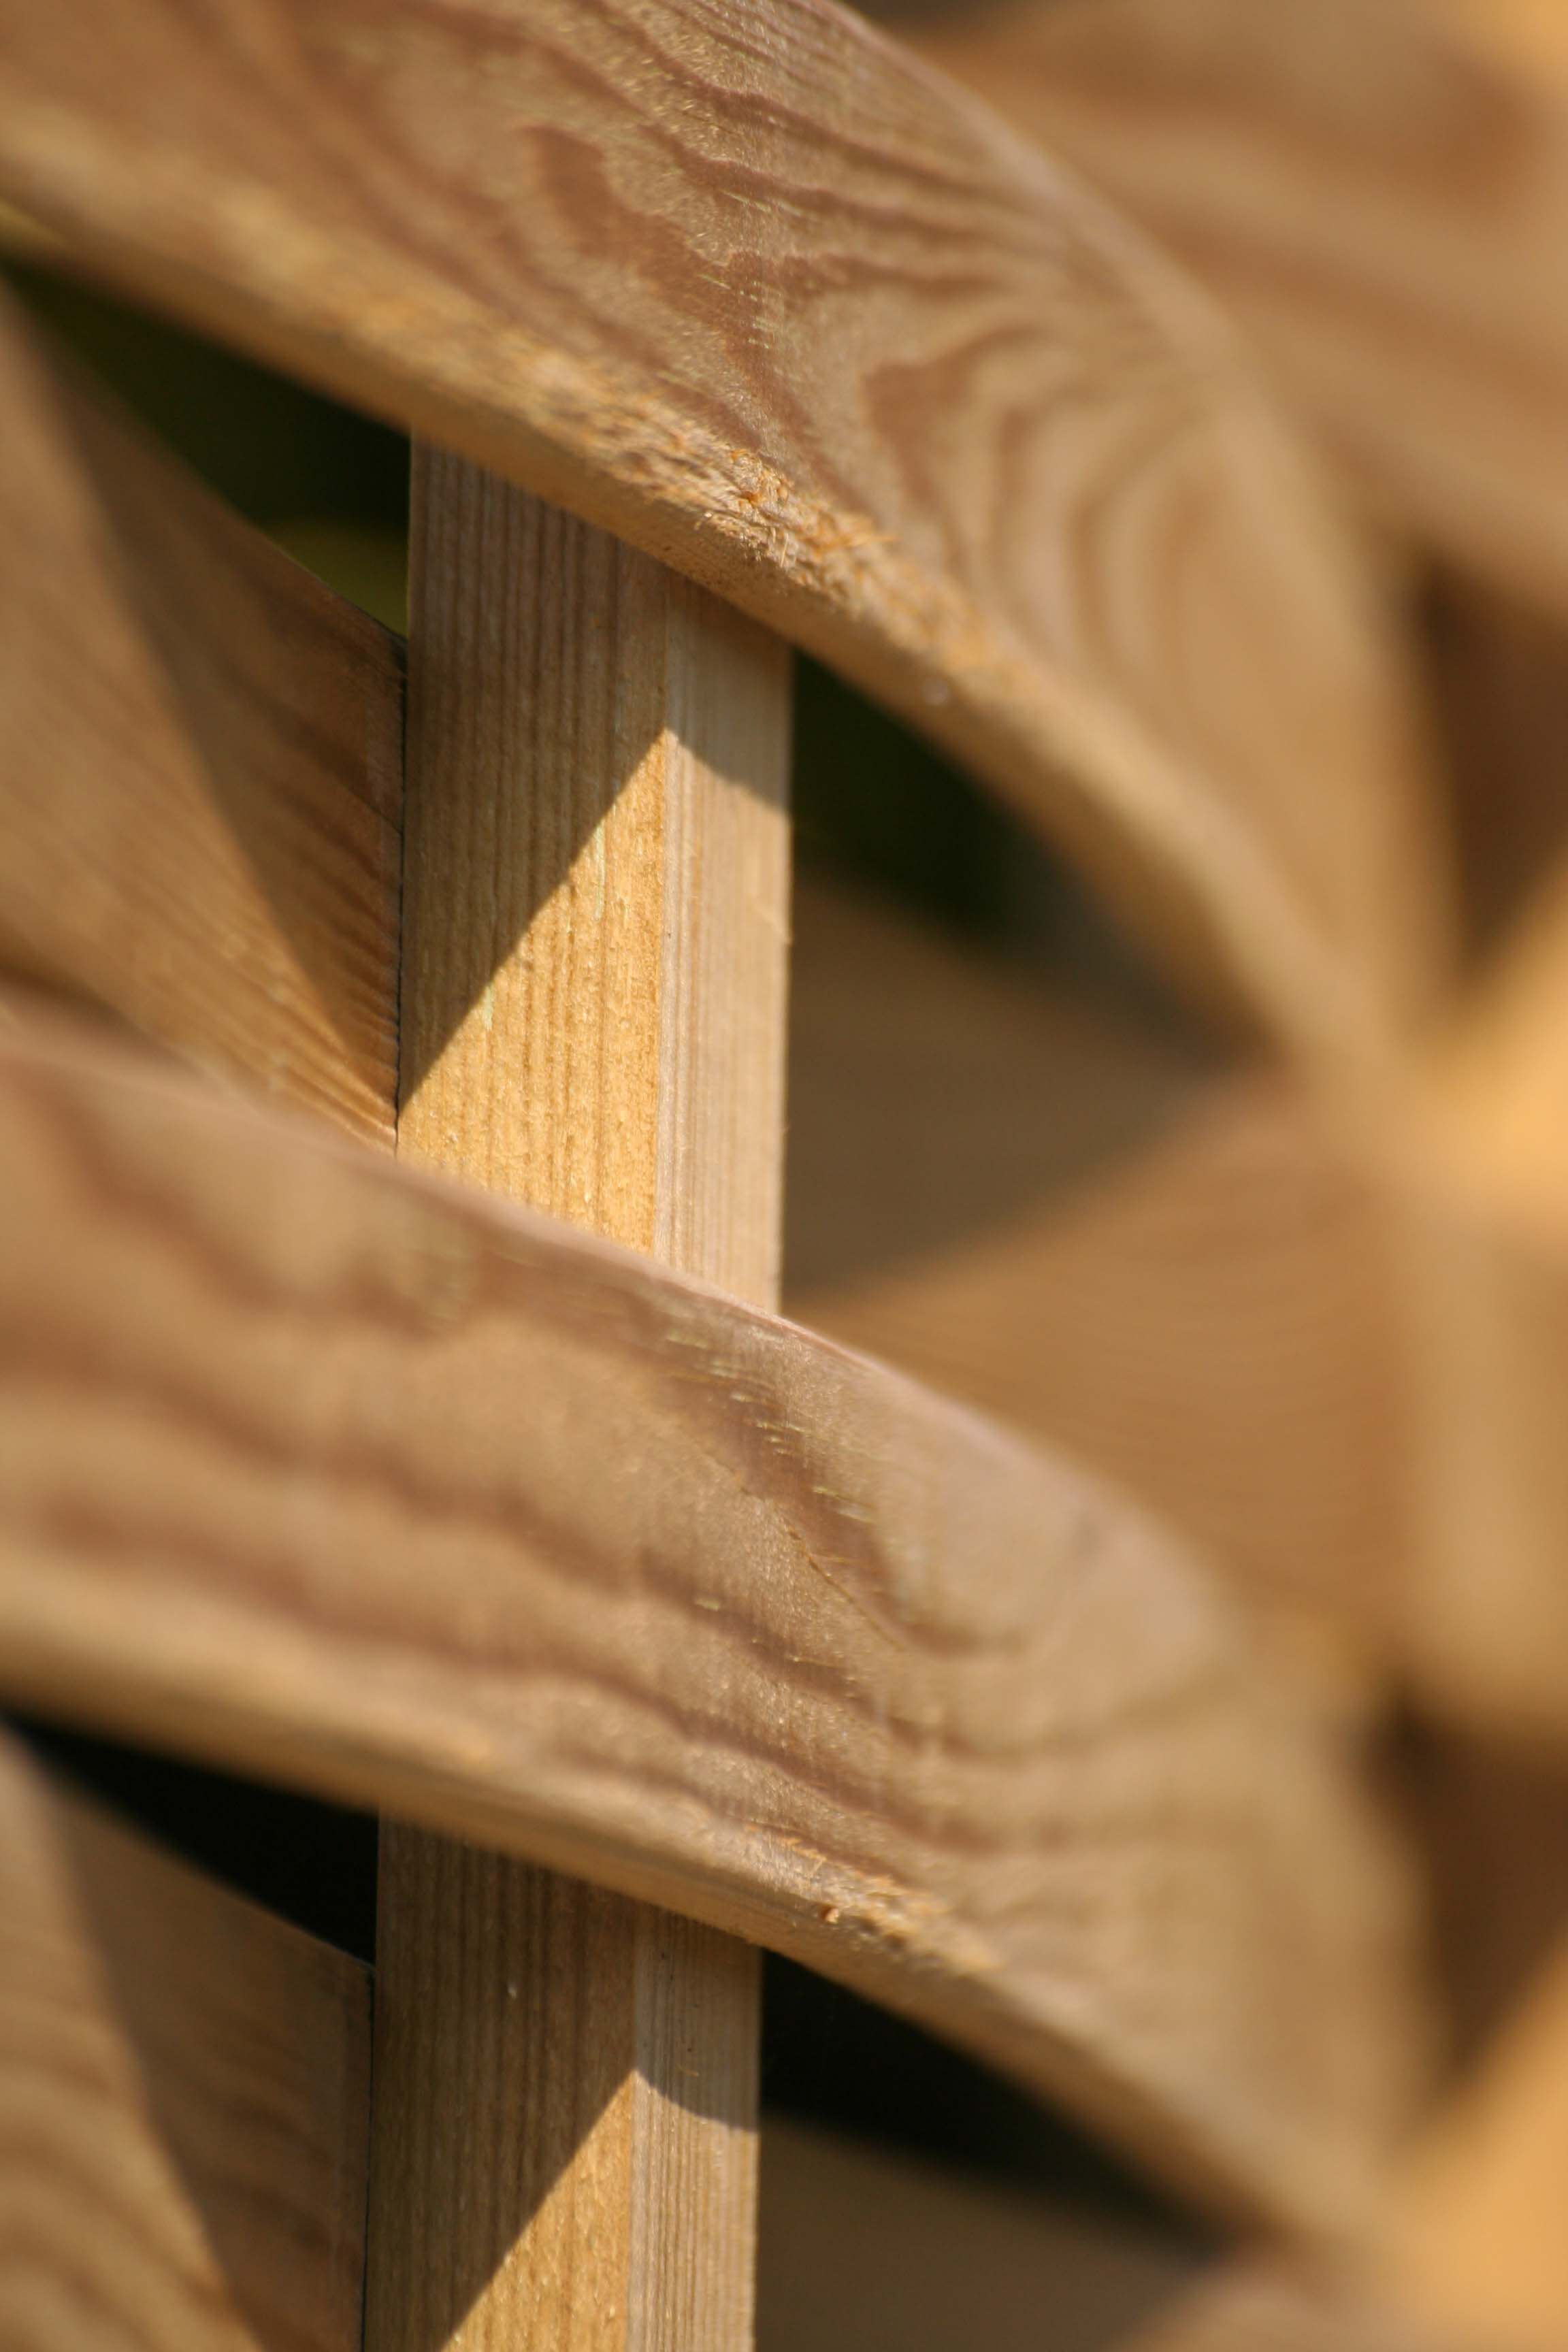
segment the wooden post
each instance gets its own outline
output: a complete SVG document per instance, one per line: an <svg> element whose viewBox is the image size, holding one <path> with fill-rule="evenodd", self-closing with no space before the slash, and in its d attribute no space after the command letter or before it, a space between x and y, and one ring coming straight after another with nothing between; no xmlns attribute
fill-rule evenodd
<svg viewBox="0 0 1568 2352"><path fill-rule="evenodd" d="M777 1291L788 888L788 653L783 644L651 561L457 459L418 449L415 462L399 1150L419 1162L468 1177L769 1304ZM755 1953L726 1937L560 1877L389 1823L383 1832L367 2344L370 2352L570 2347L573 2352L735 2352L752 2337L758 1977Z"/></svg>

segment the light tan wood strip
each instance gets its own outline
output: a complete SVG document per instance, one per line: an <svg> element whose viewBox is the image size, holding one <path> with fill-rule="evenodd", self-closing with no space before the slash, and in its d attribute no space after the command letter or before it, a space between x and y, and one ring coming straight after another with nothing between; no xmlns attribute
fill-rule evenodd
<svg viewBox="0 0 1568 2352"><path fill-rule="evenodd" d="M1298 1041L1372 1050L1429 1003L1446 954L1444 860L1385 617L1306 457L1270 414L1229 333L1193 288L1107 209L853 16L810 0L507 0L498 8L418 0L155 0L129 22L109 0L63 15L13 0L0 13L0 185L125 284L422 429L673 564L821 656L931 732L1058 834L1181 961L1226 980Z"/></svg>
<svg viewBox="0 0 1568 2352"><path fill-rule="evenodd" d="M395 1106L402 676L393 640L243 524L60 362L0 290L0 965L93 1001L216 1071L272 1090L372 1140L391 1141Z"/></svg>
<svg viewBox="0 0 1568 2352"><path fill-rule="evenodd" d="M765 2115L762 2133L758 2352L1101 2352L1176 2293L1196 2258L1177 2238L1066 2207L1006 2182L958 2173L900 2152L837 2138L820 2130Z"/></svg>
<svg viewBox="0 0 1568 2352"><path fill-rule="evenodd" d="M889 917L817 894L803 900L792 1054L790 1314L1059 1446L1159 1511L1250 1594L1327 1617L1363 1644L1389 1634L1408 1560L1406 1372L1388 1202L1305 1091L1273 1075L1206 1075L1194 1057L1080 1000L1036 993L1005 971Z"/></svg>
<svg viewBox="0 0 1568 2352"><path fill-rule="evenodd" d="M410 787L405 897L403 1157L462 1175L773 1305L777 1297L788 889L788 649L655 562L465 463L419 447L414 486ZM378 1938L377 2195L372 2238L371 2352L425 2352L430 2339L473 2347L518 2341L666 2352L738 2352L752 2336L759 1975L753 1949L668 1913L389 1823ZM537 2063L562 2040L584 2053L586 2081ZM429 2310L428 2277L453 2307Z"/></svg>
<svg viewBox="0 0 1568 2352"><path fill-rule="evenodd" d="M1247 0L1003 0L961 22L908 28L928 57L994 102L1016 126L1067 155L1178 253L1261 342L1282 384L1327 428L1383 508L1426 541L1502 583L1568 614L1568 466L1559 423L1568 396L1568 310L1563 299L1568 235L1568 83L1536 68L1501 31L1505 12L1492 0L1468 10L1428 0L1323 0L1310 8L1258 10Z"/></svg>
<svg viewBox="0 0 1568 2352"><path fill-rule="evenodd" d="M15 2352L351 2352L359 2347L369 2087L369 1992L363 1969L163 1853L90 1804L55 1787L22 1747L5 1737L0 1753L0 2338Z"/></svg>
<svg viewBox="0 0 1568 2352"><path fill-rule="evenodd" d="M65 1021L7 1029L0 1057L0 1683L11 1693L403 1813L772 1944L978 2050L1226 2202L1363 2228L1387 2135L1407 2112L1424 2010L1398 1854L1366 1813L1350 1755L1309 1721L1187 1554L1090 1479L833 1346L520 1210L460 1192L72 1034Z"/></svg>

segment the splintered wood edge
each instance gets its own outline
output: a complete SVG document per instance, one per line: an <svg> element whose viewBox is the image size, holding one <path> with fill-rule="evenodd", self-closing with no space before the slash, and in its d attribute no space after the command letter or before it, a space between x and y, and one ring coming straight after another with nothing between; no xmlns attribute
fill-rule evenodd
<svg viewBox="0 0 1568 2352"><path fill-rule="evenodd" d="M1306 456L1273 416L1217 315L1137 234L973 103L860 22L817 1L542 1L495 11L365 8L350 0L268 0L247 47L216 11L142 6L132 28L106 0L63 19L19 9L1 32L0 188L120 284L439 440L644 548L811 649L930 732L1061 838L1184 968L1238 992L1283 1034L1318 1048L1380 1053L1431 1003L1447 958L1443 845L1391 633Z"/></svg>
<svg viewBox="0 0 1568 2352"><path fill-rule="evenodd" d="M1351 1759L1275 1680L1181 1549L1091 1481L831 1344L540 1218L459 1192L50 1024L12 1017L0 1042L0 1329L5 1384L0 1675L10 1696L246 1765L529 1856L789 1952L1064 2098L1200 2195L1307 2228L1361 2227L1420 2067L1422 2002L1399 1858L1365 1811Z"/></svg>

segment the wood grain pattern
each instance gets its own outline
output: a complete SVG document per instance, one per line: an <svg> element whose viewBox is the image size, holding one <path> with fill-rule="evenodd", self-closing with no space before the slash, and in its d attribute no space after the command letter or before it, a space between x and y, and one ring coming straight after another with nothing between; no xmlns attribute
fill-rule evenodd
<svg viewBox="0 0 1568 2352"><path fill-rule="evenodd" d="M1247 0L1005 0L973 19L907 29L928 57L994 103L1016 126L1073 161L1179 254L1260 342L1283 386L1329 431L1383 508L1432 545L1562 614L1568 613L1568 466L1560 423L1568 394L1568 87L1507 36L1500 0L1447 8L1432 0L1321 0L1310 9L1258 9Z"/></svg>
<svg viewBox="0 0 1568 2352"><path fill-rule="evenodd" d="M398 837L402 736L400 662L388 635L268 546L55 358L6 295L0 298L0 965L94 1002L212 1069L270 1090L373 1140L391 1141L395 1088Z"/></svg>
<svg viewBox="0 0 1568 2352"><path fill-rule="evenodd" d="M1423 2011L1397 1854L1367 1815L1347 1755L1307 1718L1185 1554L1091 1481L848 1354L594 1241L379 1160L90 1044L11 1024L0 1060L0 1314L5 1376L0 1675L10 1693L394 1810L783 1948L1013 2069L1207 2194L1310 2224L1363 2225L1387 2134L1407 2110Z"/></svg>
<svg viewBox="0 0 1568 2352"><path fill-rule="evenodd" d="M1223 324L1152 249L1093 199L853 17L814 0L511 0L485 10L459 0L157 0L128 22L110 0L64 16L14 0L0 14L0 186L124 284L421 429L666 561L816 652L931 732L1047 824L1180 959L1227 981L1298 1041L1373 1051L1429 1003L1446 957L1444 859L1388 629L1306 457L1271 415Z"/></svg>
<svg viewBox="0 0 1568 2352"><path fill-rule="evenodd" d="M1388 1642L1409 1563L1406 1410L1398 1264L1386 1192L1345 1147L1309 1093L1275 1075L1212 1076L1188 1053L1072 999L1038 998L1015 977L889 918L807 896L792 1058L789 1313L1048 1442L1152 1507L1252 1597L1310 1612L1366 1649Z"/></svg>
<svg viewBox="0 0 1568 2352"><path fill-rule="evenodd" d="M62 1792L9 1737L0 1750L0 2339L16 2352L358 2352L369 2084L369 2000L364 1970L160 1852L86 1801Z"/></svg>
<svg viewBox="0 0 1568 2352"><path fill-rule="evenodd" d="M762 2135L758 2352L1103 2352L1177 2291L1197 2257L1179 2238L1078 2210L1011 2184L958 2172L890 2149L855 2143L778 2116L766 2116Z"/></svg>
<svg viewBox="0 0 1568 2352"><path fill-rule="evenodd" d="M778 1295L789 890L790 656L781 642L635 551L458 460L421 450L416 474L416 576L403 1003L405 1079L397 1149L421 1164L464 1176L768 1306Z"/></svg>
<svg viewBox="0 0 1568 2352"><path fill-rule="evenodd" d="M784 646L658 564L464 463L419 447L414 473L409 778L399 1152L705 1275L765 1306L777 1303L788 910L789 654ZM425 2352L428 2342L742 2352L752 2336L759 1976L755 1951L704 1926L391 1823L384 1831L378 1961L376 2220L373 2227L370 2352Z"/></svg>

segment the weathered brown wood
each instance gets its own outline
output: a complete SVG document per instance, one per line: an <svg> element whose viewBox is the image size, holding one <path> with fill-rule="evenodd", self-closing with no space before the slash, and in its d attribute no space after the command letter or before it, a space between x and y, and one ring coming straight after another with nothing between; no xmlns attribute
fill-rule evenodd
<svg viewBox="0 0 1568 2352"><path fill-rule="evenodd" d="M1176 2293L1197 2258L1177 2237L1071 2208L1003 2181L965 2175L898 2151L855 2143L778 2116L764 2116L762 2133L758 2352L1101 2352Z"/></svg>
<svg viewBox="0 0 1568 2352"><path fill-rule="evenodd" d="M0 965L96 1003L211 1068L279 1094L370 1139L390 1142L395 1108L401 676L393 640L247 528L55 357L8 298L0 297Z"/></svg>
<svg viewBox="0 0 1568 2352"><path fill-rule="evenodd" d="M788 909L789 655L784 646L658 564L465 463L418 448L414 477L409 779L399 1152L641 1249L770 1307L777 1297ZM370 2352L516 2343L655 2352L743 2352L752 2333L759 1978L756 1951L705 1926L392 1823L384 1831L378 1961L376 2200L372 2235Z"/></svg>
<svg viewBox="0 0 1568 2352"><path fill-rule="evenodd" d="M1434 546L1515 589L1568 614L1568 466L1560 421L1568 395L1568 309L1563 300L1568 235L1568 82L1542 71L1505 36L1497 0L1448 8L1438 0L1318 0L1311 8L1259 10L1247 0L1019 0L909 30L929 58L994 103L1014 125L1068 157L1177 252L1260 341L1282 383L1333 437L1384 509Z"/></svg>
<svg viewBox="0 0 1568 2352"><path fill-rule="evenodd" d="M1077 998L1037 994L1000 966L819 890L802 899L792 1045L788 1310L795 1318L1058 1446L1149 1504L1250 1594L1327 1619L1364 1647L1387 1640L1408 1560L1405 1362L1389 1203L1305 1090L1275 1075L1208 1075L1194 1054Z"/></svg>
<svg viewBox="0 0 1568 2352"><path fill-rule="evenodd" d="M1226 976L1289 1036L1341 1049L1377 1047L1429 1002L1445 956L1441 847L1387 627L1303 453L1269 414L1236 345L1195 291L1105 208L853 17L814 0L512 0L488 11L456 0L270 0L54 12L13 0L0 13L0 186L125 284L436 436L709 584L907 713L1048 824L1180 958Z"/></svg>
<svg viewBox="0 0 1568 2352"><path fill-rule="evenodd" d="M1422 2017L1397 1853L1365 1814L1348 1754L1307 1717L1184 1553L1090 1480L826 1343L523 1212L462 1193L90 1042L11 1023L0 1051L1 1681L14 1695L242 1762L510 1850L789 1951L1065 2097L1173 2175L1238 2206L1361 2227L1386 2134L1406 2111Z"/></svg>
<svg viewBox="0 0 1568 2352"><path fill-rule="evenodd" d="M363 1969L167 1856L86 1801L63 1792L10 1738L0 1743L0 2342L21 2352L358 2352L369 2084L369 1997Z"/></svg>

